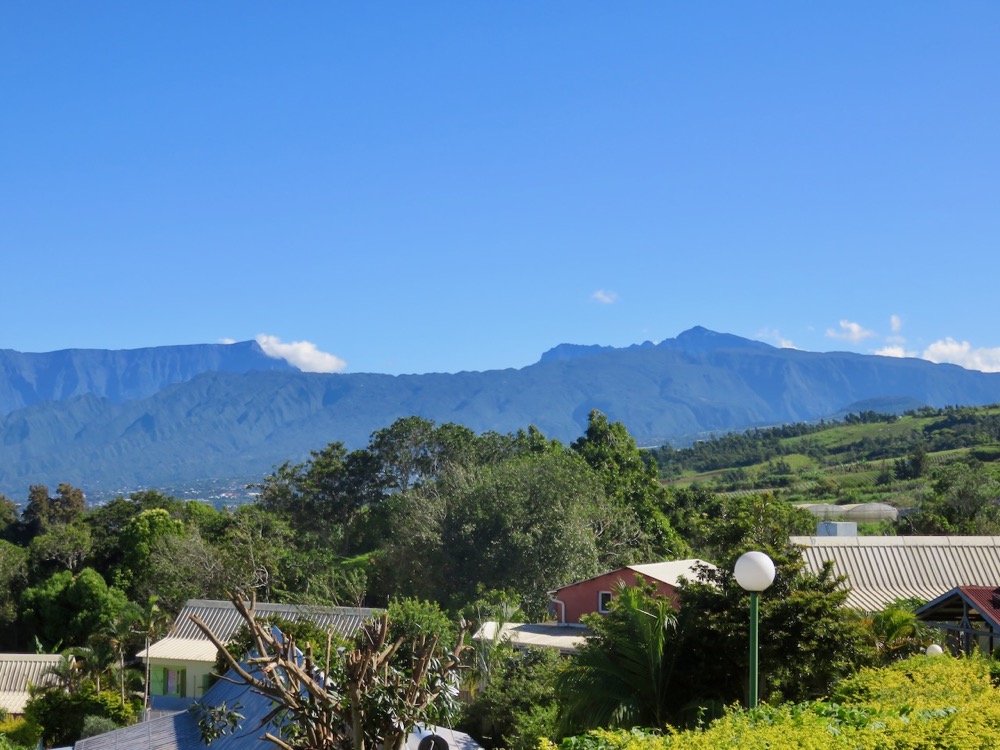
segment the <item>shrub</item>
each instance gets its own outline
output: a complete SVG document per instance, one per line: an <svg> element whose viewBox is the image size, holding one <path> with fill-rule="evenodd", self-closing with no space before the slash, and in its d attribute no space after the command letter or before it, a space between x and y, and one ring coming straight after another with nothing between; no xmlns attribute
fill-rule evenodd
<svg viewBox="0 0 1000 750"><path fill-rule="evenodd" d="M41 728L41 739L47 746L71 744L82 736L85 719L89 716L102 716L112 720L118 727L133 723L135 716L135 707L130 703L122 704L117 694L105 691L98 693L92 686L86 685L81 689L70 694L60 689L46 690L32 697L25 708L25 719Z"/></svg>
<svg viewBox="0 0 1000 750"><path fill-rule="evenodd" d="M15 718L7 717L0 724L0 739L5 739L10 748L34 748L37 744L41 734L40 728L22 717ZM4 745L0 743L0 750L8 750Z"/></svg>
<svg viewBox="0 0 1000 750"><path fill-rule="evenodd" d="M92 737L110 732L120 727L115 721L105 716L93 715L88 715L84 719L80 738Z"/></svg>
<svg viewBox="0 0 1000 750"><path fill-rule="evenodd" d="M733 710L704 729L656 734L638 730L617 732L600 730L562 741L561 750L715 750L725 748L784 750L914 750L926 748L994 748L1000 727L1000 700L989 678L989 665L986 660L917 656L881 669L866 669L841 683L828 701L760 707L749 711ZM542 749L554 750L552 743L542 742Z"/></svg>

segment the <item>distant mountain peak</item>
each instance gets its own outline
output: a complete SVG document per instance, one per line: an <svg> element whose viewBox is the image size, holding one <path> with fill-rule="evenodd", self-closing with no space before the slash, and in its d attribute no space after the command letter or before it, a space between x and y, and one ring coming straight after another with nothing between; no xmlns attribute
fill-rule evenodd
<svg viewBox="0 0 1000 750"><path fill-rule="evenodd" d="M725 349L746 349L763 350L776 348L768 344L731 334L715 332L702 326L695 326L682 332L675 339L668 338L655 345L649 341L621 348L611 346L562 343L543 353L539 362L563 361L604 354L616 351L631 351L644 348L657 348L699 353Z"/></svg>
<svg viewBox="0 0 1000 750"><path fill-rule="evenodd" d="M747 349L762 350L773 349L776 348L766 343L738 336L733 334L716 332L701 326L695 326L682 332L674 339L666 339L659 344L660 348L681 350L691 352L705 352L723 349Z"/></svg>

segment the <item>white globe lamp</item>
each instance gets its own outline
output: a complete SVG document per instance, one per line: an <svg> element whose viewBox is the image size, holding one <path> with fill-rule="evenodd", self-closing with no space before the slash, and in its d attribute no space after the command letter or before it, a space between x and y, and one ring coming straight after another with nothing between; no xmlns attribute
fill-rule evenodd
<svg viewBox="0 0 1000 750"><path fill-rule="evenodd" d="M737 561L734 570L734 575L739 585L750 593L750 645L748 706L755 709L758 702L758 663L759 645L758 626L760 593L766 589L773 583L775 576L775 566L770 557L761 551L751 551L743 554Z"/></svg>
<svg viewBox="0 0 1000 750"><path fill-rule="evenodd" d="M775 565L769 556L762 552L756 551L751 551L742 555L736 562L734 574L739 585L744 589L751 592L762 592L772 584L775 576Z"/></svg>

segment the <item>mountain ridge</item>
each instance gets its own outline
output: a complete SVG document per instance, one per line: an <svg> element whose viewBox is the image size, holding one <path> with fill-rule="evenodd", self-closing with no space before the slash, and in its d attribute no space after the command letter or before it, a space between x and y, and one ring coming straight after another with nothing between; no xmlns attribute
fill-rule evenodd
<svg viewBox="0 0 1000 750"><path fill-rule="evenodd" d="M283 360L269 357L255 340L228 344L199 344L114 350L72 348L42 353L24 353L9 349L0 349L0 415L43 401L58 401L88 393L106 397L118 403L151 395L168 385L186 381L204 371L298 370Z"/></svg>
<svg viewBox="0 0 1000 750"><path fill-rule="evenodd" d="M330 441L342 441L351 449L365 446L372 432L411 414L440 422L457 422L477 431L512 432L535 424L546 435L569 443L584 432L590 410L597 409L625 425L640 444L655 445L706 434L826 418L851 405L877 399L931 405L1000 403L1000 376L914 359L898 359L844 352L822 353L785 349L703 329L691 329L673 339L621 348L556 346L531 365L518 369L410 375L367 373L316 374L285 367L257 368L273 361L247 344L245 359L230 358L229 370L209 369L214 360L193 348L191 361L172 360L188 351L149 354L173 365L161 371L174 378L187 371L193 374L135 398L121 398L122 391L86 393L83 384L113 382L120 371L64 373L66 398L34 402L0 415L0 491L18 496L31 484L56 484L64 481L90 488L165 487L216 477L248 477L259 480L278 463L301 460ZM11 390L0 367L0 393ZM132 362L145 373L161 372L155 368ZM147 388L154 382L151 375L139 381Z"/></svg>

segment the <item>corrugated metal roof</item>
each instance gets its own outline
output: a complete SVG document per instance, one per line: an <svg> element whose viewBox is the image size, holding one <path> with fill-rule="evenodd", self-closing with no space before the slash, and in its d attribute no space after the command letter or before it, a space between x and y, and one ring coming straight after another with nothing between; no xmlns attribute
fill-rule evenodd
<svg viewBox="0 0 1000 750"><path fill-rule="evenodd" d="M582 646L590 632L587 628L581 625L557 625L522 623L504 623L500 636L507 639L511 646L522 649L532 647L554 648L563 653L574 653ZM498 621L485 621L475 635L475 639L495 640L498 628Z"/></svg>
<svg viewBox="0 0 1000 750"><path fill-rule="evenodd" d="M28 690L29 683L36 686L55 683L56 678L46 672L60 663L62 656L46 654L0 654L0 708L11 714L22 714L26 703L30 696Z"/></svg>
<svg viewBox="0 0 1000 750"><path fill-rule="evenodd" d="M198 639L166 637L150 646L148 650L143 650L137 655L141 658L148 658L174 661L203 661L214 662L217 654L217 648L206 638Z"/></svg>
<svg viewBox="0 0 1000 750"><path fill-rule="evenodd" d="M183 711L93 737L77 740L73 750L189 750L203 746L196 716L189 711ZM273 708L271 699L256 692L244 685L235 684L226 680L219 680L206 693L201 702L208 706L217 706L223 703L232 708L239 704L238 710L244 717L237 732L215 739L210 746L214 750L266 750L276 746L261 738L266 730L281 737L281 731L272 725L265 727L262 723ZM433 733L444 736L453 750L481 750L480 746L466 734L448 729L429 727ZM407 750L416 750L420 739L427 734L428 730L418 729L408 737Z"/></svg>
<svg viewBox="0 0 1000 750"><path fill-rule="evenodd" d="M790 539L793 544L801 545L808 569L817 573L825 561L833 561L835 574L847 576L845 587L849 589L847 606L861 610L872 611L881 609L896 599L913 598L932 600L958 586L1000 586L1000 537L924 536L878 537L809 537L797 536Z"/></svg>
<svg viewBox="0 0 1000 750"><path fill-rule="evenodd" d="M168 635L150 647L148 657L157 658L214 662L216 652L208 639L190 619L191 614L197 615L221 641L227 642L238 630L244 622L232 602L220 600L189 600L178 615ZM258 617L279 616L289 620L311 619L323 630L331 630L342 636L350 637L378 610L366 608L330 607L268 603L256 603L255 613ZM141 658L146 658L148 652L144 649L137 654Z"/></svg>

